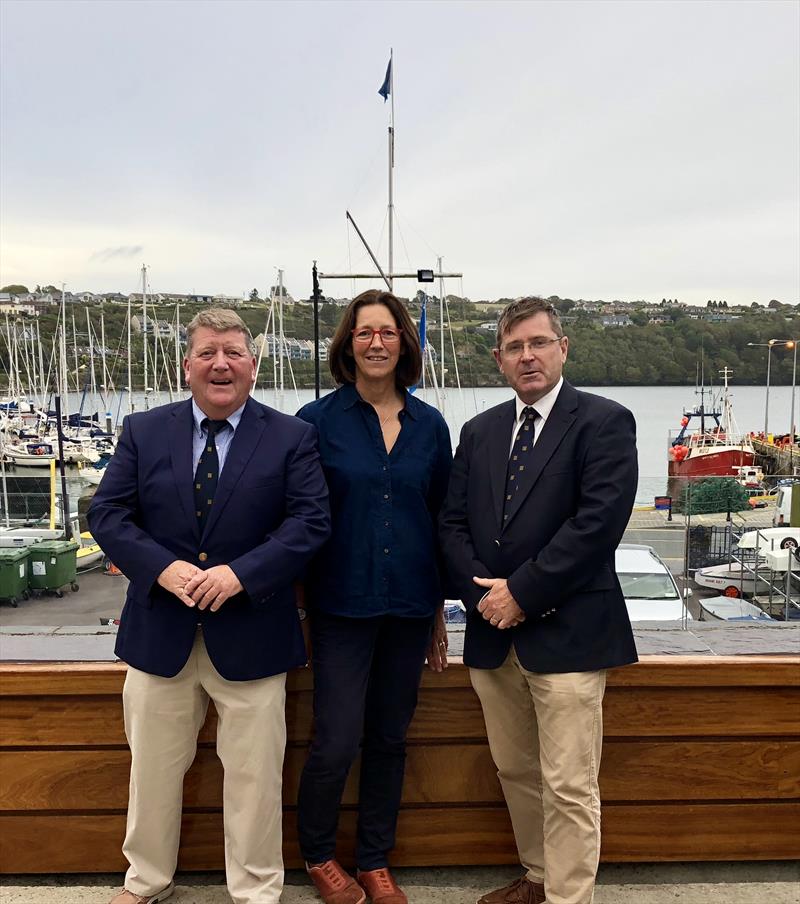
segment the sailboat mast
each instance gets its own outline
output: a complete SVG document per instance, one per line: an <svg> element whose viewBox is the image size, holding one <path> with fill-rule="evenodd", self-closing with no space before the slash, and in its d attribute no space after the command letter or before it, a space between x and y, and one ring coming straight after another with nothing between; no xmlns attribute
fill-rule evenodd
<svg viewBox="0 0 800 904"><path fill-rule="evenodd" d="M94 342L90 316L88 306L85 310L87 325L87 333L89 345L90 369L90 375L92 399L91 405L95 406L95 397L97 392L95 371L94 354Z"/></svg>
<svg viewBox="0 0 800 904"><path fill-rule="evenodd" d="M181 363L180 344L180 302L176 302L175 349L176 383L176 392L180 395L182 380Z"/></svg>
<svg viewBox="0 0 800 904"><path fill-rule="evenodd" d="M393 292L393 227L394 215L393 192L394 146L394 94L393 79L394 75L393 58L393 50L390 49L389 78L389 93L391 100L391 106L390 123L388 127L388 243L388 271L389 289Z"/></svg>
<svg viewBox="0 0 800 904"><path fill-rule="evenodd" d="M439 313L440 335L440 360L441 376L440 383L442 391L442 399L444 402L445 374L445 332L444 299L443 264L443 257L437 257L439 276L439 290L440 300Z"/></svg>
<svg viewBox="0 0 800 904"><path fill-rule="evenodd" d="M79 393L83 390L80 384L79 363L77 341L77 334L75 317L74 306L71 313L73 336L73 353L75 372L75 380L76 392Z"/></svg>
<svg viewBox="0 0 800 904"><path fill-rule="evenodd" d="M129 294L127 308L127 380L128 402L128 408L129 414L133 412L132 385L131 341L132 325L132 312L131 297Z"/></svg>
<svg viewBox="0 0 800 904"><path fill-rule="evenodd" d="M278 411L283 411L284 375L284 356L285 344L283 314L283 270L278 268L278 300L280 359L279 358L280 391Z"/></svg>
<svg viewBox="0 0 800 904"><path fill-rule="evenodd" d="M146 265L142 264L142 322L143 344L143 360L144 368L143 372L145 400L145 410L147 407L148 375L147 329L147 317L146 306L147 302L146 287Z"/></svg>
<svg viewBox="0 0 800 904"><path fill-rule="evenodd" d="M65 283L62 283L61 298L61 322L60 345L60 367L61 373L60 377L61 387L60 392L67 408L67 414L69 408L67 395L68 391L67 362L66 339L66 318L65 295ZM59 424L59 432L62 426Z"/></svg>
<svg viewBox="0 0 800 904"><path fill-rule="evenodd" d="M104 322L104 312L101 308L100 318L101 332L101 348L102 370L103 402L104 408L108 409L108 403L107 399L110 392L111 388L107 367L106 352L106 342Z"/></svg>

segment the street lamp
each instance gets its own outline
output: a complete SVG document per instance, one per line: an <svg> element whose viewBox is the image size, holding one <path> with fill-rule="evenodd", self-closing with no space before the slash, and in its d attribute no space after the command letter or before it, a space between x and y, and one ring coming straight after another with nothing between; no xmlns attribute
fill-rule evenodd
<svg viewBox="0 0 800 904"><path fill-rule="evenodd" d="M796 377L797 349L798 341L794 340L786 345L793 348L792 386L790 408L790 450L793 448L795 440L795 397Z"/></svg>
<svg viewBox="0 0 800 904"><path fill-rule="evenodd" d="M771 353L773 346L780 346L784 347L795 348L795 361L796 359L796 345L794 340L787 340L771 339L764 343L759 343L747 342L748 347L768 347L767 371L766 382L765 407L764 438L766 443L768 436L769 397L770 381ZM794 414L794 375L793 378L792 409L792 421Z"/></svg>

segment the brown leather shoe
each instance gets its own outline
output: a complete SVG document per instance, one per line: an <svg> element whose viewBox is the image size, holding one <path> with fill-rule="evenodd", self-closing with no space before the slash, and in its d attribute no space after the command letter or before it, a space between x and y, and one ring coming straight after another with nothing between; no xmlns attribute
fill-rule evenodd
<svg viewBox="0 0 800 904"><path fill-rule="evenodd" d="M306 864L306 869L323 901L327 904L365 904L366 898L364 891L358 883L334 859L317 864Z"/></svg>
<svg viewBox="0 0 800 904"><path fill-rule="evenodd" d="M111 900L110 904L157 904L164 901L172 895L174 891L174 883L171 882L165 889L153 895L147 896L140 896L126 889L124 889Z"/></svg>
<svg viewBox="0 0 800 904"><path fill-rule="evenodd" d="M523 876L509 885L488 893L480 898L476 904L546 904L544 889L543 883L536 883Z"/></svg>
<svg viewBox="0 0 800 904"><path fill-rule="evenodd" d="M357 879L366 891L373 904L408 904L407 896L397 885L388 868L381 868L376 870L362 871L357 871Z"/></svg>

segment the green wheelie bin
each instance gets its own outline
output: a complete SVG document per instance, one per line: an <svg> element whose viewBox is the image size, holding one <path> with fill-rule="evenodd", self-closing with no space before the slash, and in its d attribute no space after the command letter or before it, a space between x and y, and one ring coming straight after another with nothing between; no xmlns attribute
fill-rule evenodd
<svg viewBox="0 0 800 904"><path fill-rule="evenodd" d="M29 556L30 589L53 592L58 598L63 596L62 588L69 584L73 592L78 590L79 586L76 582L76 555L80 544L71 540L52 540L39 543L30 548Z"/></svg>
<svg viewBox="0 0 800 904"><path fill-rule="evenodd" d="M30 547L20 547L18 548L0 548L0 599L7 600L16 608L18 599L29 599L29 559Z"/></svg>

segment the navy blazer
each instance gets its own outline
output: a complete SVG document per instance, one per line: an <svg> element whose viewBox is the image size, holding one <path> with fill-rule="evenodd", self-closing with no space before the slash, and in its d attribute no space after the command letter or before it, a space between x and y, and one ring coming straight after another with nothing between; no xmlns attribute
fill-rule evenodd
<svg viewBox="0 0 800 904"><path fill-rule="evenodd" d="M291 584L330 534L328 495L318 455L315 428L298 419L278 412L249 398L231 443L208 519L201 536L195 512L193 491L191 399L126 416L119 442L90 506L87 517L92 534L110 558L130 580L115 650L118 657L139 670L165 677L176 676L189 658L198 623L202 624L205 645L216 670L227 680L249 680L270 676L304 664L307 659ZM227 563L236 574L245 590L227 600L217 612L189 608L156 583L161 572L178 558L205 568Z"/></svg>
<svg viewBox="0 0 800 904"><path fill-rule="evenodd" d="M626 527L634 501L637 482L635 423L630 411L608 399L577 390L565 381L536 443L507 522L503 523L503 504L510 445L516 410L514 399L474 417L463 427L453 466L447 498L440 514L440 538L447 569L468 611L464 652L464 664L479 668L497 668L504 662L513 641L520 663L530 671L545 673L598 670L636 661L637 655L624 599L614 566L614 553ZM514 628L499 630L484 619L475 607L485 592L471 577L507 577L509 590L526 614L526 620Z"/></svg>

